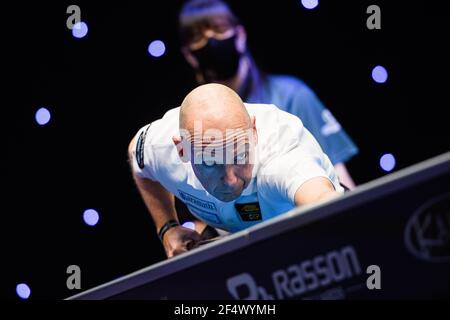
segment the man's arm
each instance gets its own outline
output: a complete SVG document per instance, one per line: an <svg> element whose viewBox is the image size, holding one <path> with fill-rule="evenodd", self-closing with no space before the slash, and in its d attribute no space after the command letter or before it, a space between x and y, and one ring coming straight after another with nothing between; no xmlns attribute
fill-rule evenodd
<svg viewBox="0 0 450 320"><path fill-rule="evenodd" d="M336 173L338 176L341 183L351 190L355 188L355 184L344 163L340 162L341 163L336 163L334 166Z"/></svg>
<svg viewBox="0 0 450 320"><path fill-rule="evenodd" d="M341 193L336 192L331 182L327 178L321 177L316 177L307 181L300 186L297 190L294 197L295 203L298 206L320 202L320 201L333 198L339 196Z"/></svg>
<svg viewBox="0 0 450 320"><path fill-rule="evenodd" d="M136 175L132 169L134 180L145 204L152 217L158 233L165 223L170 220L174 220L178 221L175 205L175 200L173 195L168 191L158 182L143 178ZM163 243L167 256L171 257L186 251L196 242L200 240L200 235L196 232L190 229L178 226L169 229L164 235ZM128 150L130 161L133 161L133 150L135 143L134 138L130 144Z"/></svg>
<svg viewBox="0 0 450 320"><path fill-rule="evenodd" d="M139 177L133 174L133 177L138 189L145 204L153 219L155 225L158 232L167 221L172 220L178 220L175 208L174 196L165 189L159 182Z"/></svg>

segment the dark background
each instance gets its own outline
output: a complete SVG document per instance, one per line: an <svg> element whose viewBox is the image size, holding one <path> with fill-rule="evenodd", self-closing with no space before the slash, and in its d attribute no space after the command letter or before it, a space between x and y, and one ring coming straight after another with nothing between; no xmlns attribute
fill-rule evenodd
<svg viewBox="0 0 450 320"><path fill-rule="evenodd" d="M192 71L181 55L177 34L177 14L182 1L77 2L2 5L2 92L1 97L3 133L3 190L1 214L0 298L19 299L14 291L18 283L27 283L31 289L31 299L60 299L77 293L66 288L66 268L73 264L81 266L83 291L164 259L163 250L155 234L152 222L134 186L127 164L127 144L140 127L162 116L166 110L179 105L184 97L195 85ZM385 175L379 165L380 155L389 152L396 156L398 170L450 150L450 132L447 118L449 82L449 49L450 11L442 2L380 1L323 1L312 11L304 9L298 0L262 1L235 1L228 2L246 27L250 50L263 69L269 72L292 74L303 79L329 108L358 146L361 152L346 165L358 185ZM74 38L66 27L66 7L71 4L80 5L82 18L89 26L89 34L81 39ZM382 30L368 30L366 8L372 4L380 5ZM371 78L371 69L380 63L390 72L386 84L377 84ZM147 49L149 43L157 39L163 40L167 51L160 59L149 56ZM100 222L94 227L88 227L81 217L86 208L94 208L100 213ZM33 117L40 106L49 109L52 117L48 125L39 126Z"/></svg>

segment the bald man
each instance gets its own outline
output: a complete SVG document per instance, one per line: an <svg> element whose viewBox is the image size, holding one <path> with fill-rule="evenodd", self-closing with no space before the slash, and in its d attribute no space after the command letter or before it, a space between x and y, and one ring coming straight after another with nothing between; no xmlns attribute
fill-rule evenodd
<svg viewBox="0 0 450 320"><path fill-rule="evenodd" d="M174 202L174 195L184 202L192 214L210 226L230 232L238 231L287 211L297 206L319 202L339 195L344 192L329 159L322 151L318 143L297 117L281 110L273 105L245 104L234 91L220 84L206 84L198 87L188 94L180 107L169 110L162 118L140 129L129 145L129 155L133 176L139 191L152 217L168 257L187 251L201 239L199 232L179 225Z"/></svg>

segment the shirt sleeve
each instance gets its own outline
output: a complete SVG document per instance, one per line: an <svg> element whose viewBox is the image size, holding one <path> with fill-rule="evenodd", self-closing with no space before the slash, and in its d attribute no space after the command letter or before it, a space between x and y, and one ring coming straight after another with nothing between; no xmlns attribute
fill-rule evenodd
<svg viewBox="0 0 450 320"><path fill-rule="evenodd" d="M307 86L303 85L296 90L287 108L287 111L300 117L305 126L317 140L324 151L329 157L333 164L345 162L358 153L358 148L333 115L322 103L311 89Z"/></svg>
<svg viewBox="0 0 450 320"><path fill-rule="evenodd" d="M319 177L323 177L329 180L337 192L343 192L333 167L328 157L322 151L317 142L308 130L304 128L300 120L296 117L290 116L289 122L287 127L289 132L285 134L280 138L297 142L294 144L290 144L289 149L285 150L272 158L263 165L258 176L260 180L259 185L264 193L275 201L287 201L295 206L295 194L302 184L313 178Z"/></svg>
<svg viewBox="0 0 450 320"><path fill-rule="evenodd" d="M324 170L321 168L319 159L306 155L298 148L296 148L284 155L271 160L269 164L267 164L262 172L261 179L261 185L264 186L265 192L272 197L278 198L282 201L287 201L293 205L295 205L295 192L307 181L316 177L323 177L329 179Z"/></svg>
<svg viewBox="0 0 450 320"><path fill-rule="evenodd" d="M155 181L157 180L152 172L152 164L151 157L152 153L150 140L149 137L151 124L148 124L140 129L137 133L134 140L134 144L131 149L132 153L130 161L131 161L131 167L134 174L139 177L149 179Z"/></svg>

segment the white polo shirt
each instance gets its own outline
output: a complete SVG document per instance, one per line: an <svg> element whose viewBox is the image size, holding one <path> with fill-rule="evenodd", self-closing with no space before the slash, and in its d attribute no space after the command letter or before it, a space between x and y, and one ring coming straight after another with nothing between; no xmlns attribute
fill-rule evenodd
<svg viewBox="0 0 450 320"><path fill-rule="evenodd" d="M338 192L343 193L344 189L340 185L332 164L315 139L303 125L299 118L279 109L275 105L261 104L244 104L250 116L255 116L258 139L255 154L255 163L251 182L236 200L229 202L222 202L207 192L196 177L190 162L182 162L171 137L179 135L179 107L170 110L160 119L141 128L137 133L133 149L132 166L134 173L140 177L157 181L169 191L186 204L193 215L214 227L232 232L237 231L295 208L294 195L298 188L309 179L316 177L324 177L330 180Z"/></svg>

